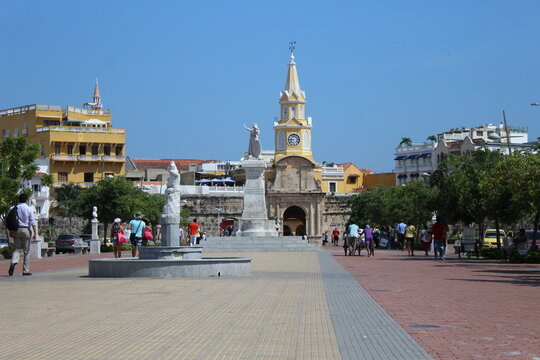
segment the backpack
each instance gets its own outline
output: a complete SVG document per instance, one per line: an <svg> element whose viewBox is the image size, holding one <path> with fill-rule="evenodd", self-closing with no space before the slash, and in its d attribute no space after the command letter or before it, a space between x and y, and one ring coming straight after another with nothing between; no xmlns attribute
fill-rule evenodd
<svg viewBox="0 0 540 360"><path fill-rule="evenodd" d="M120 226L115 224L114 226L113 224L111 231L112 229L112 233L114 237L117 237L120 232L121 229Z"/></svg>
<svg viewBox="0 0 540 360"><path fill-rule="evenodd" d="M6 228L11 231L14 231L18 230L18 217L17 206L19 205L16 205L10 209L6 218Z"/></svg>

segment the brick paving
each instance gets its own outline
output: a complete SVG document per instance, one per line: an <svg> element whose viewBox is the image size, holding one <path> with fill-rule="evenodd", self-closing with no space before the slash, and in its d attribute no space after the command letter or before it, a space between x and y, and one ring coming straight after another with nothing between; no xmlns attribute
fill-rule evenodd
<svg viewBox="0 0 540 360"><path fill-rule="evenodd" d="M452 258L445 262L432 260L423 256L408 257L403 251L376 251L376 257L369 258L363 254L359 257L344 256L341 248L326 248L333 256L384 309L421 345L436 359L540 359L540 266L527 264L507 264ZM410 325L433 325L441 328L417 328Z"/></svg>

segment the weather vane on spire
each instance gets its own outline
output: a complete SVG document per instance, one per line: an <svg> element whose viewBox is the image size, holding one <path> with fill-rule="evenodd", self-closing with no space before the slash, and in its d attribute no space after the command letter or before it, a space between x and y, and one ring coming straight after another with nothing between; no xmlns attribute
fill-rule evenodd
<svg viewBox="0 0 540 360"><path fill-rule="evenodd" d="M295 47L296 41L292 40L289 43L289 49L291 53L291 55L292 57L295 49Z"/></svg>

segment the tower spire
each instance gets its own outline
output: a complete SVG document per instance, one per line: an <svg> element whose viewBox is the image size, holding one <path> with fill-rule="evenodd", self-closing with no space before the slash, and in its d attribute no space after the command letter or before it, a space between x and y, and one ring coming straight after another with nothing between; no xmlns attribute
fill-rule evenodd
<svg viewBox="0 0 540 360"><path fill-rule="evenodd" d="M294 54L295 46L297 41L289 41L289 49L291 53L290 60L288 64L288 69L285 87L285 90L290 94L294 93L299 94L301 90L300 91L300 86L297 72Z"/></svg>
<svg viewBox="0 0 540 360"><path fill-rule="evenodd" d="M99 87L98 78L96 78L95 87L94 91L92 109L95 110L101 110L102 108L100 93Z"/></svg>

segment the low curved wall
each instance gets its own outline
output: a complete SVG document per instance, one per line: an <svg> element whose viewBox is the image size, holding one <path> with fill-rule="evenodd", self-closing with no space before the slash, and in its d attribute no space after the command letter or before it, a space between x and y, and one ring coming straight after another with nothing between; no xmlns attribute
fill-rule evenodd
<svg viewBox="0 0 540 360"><path fill-rule="evenodd" d="M132 258L98 259L89 260L89 277L111 278L130 277L172 278L179 277L207 277L230 276L238 276L249 275L251 272L251 258L229 257L204 257L200 259L164 260L159 260Z"/></svg>

